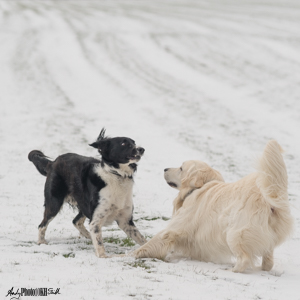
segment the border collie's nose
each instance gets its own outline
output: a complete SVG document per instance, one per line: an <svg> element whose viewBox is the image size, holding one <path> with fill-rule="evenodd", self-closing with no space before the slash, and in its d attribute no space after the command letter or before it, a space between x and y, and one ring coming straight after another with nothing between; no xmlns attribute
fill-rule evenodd
<svg viewBox="0 0 300 300"><path fill-rule="evenodd" d="M141 147L140 147L136 149L138 150L137 151L142 155L145 151L145 149Z"/></svg>
<svg viewBox="0 0 300 300"><path fill-rule="evenodd" d="M163 170L165 171L163 172L167 172L169 169L169 168L167 168Z"/></svg>

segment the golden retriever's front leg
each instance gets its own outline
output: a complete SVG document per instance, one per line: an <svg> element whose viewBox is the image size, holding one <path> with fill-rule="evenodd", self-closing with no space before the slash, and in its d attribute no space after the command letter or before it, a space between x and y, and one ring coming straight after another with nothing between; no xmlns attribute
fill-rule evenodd
<svg viewBox="0 0 300 300"><path fill-rule="evenodd" d="M133 256L136 258L153 258L164 259L165 255L162 250L165 248L161 239L156 236L149 241L138 249L133 252Z"/></svg>
<svg viewBox="0 0 300 300"><path fill-rule="evenodd" d="M136 258L155 258L159 259L164 260L168 253L173 249L175 242L175 234L169 231L164 231L159 233L153 238L145 244L138 249L133 252L133 256Z"/></svg>

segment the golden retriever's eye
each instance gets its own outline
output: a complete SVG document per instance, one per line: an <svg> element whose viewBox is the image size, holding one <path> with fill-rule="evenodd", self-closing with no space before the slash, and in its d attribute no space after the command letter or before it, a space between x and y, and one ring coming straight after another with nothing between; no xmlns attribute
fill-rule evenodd
<svg viewBox="0 0 300 300"><path fill-rule="evenodd" d="M181 172L182 171L182 167L180 167Z"/></svg>

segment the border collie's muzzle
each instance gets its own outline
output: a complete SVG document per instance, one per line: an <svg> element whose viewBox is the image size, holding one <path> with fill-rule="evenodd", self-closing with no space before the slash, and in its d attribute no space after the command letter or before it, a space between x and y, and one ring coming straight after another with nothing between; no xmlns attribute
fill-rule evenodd
<svg viewBox="0 0 300 300"><path fill-rule="evenodd" d="M139 161L143 155L145 151L145 149L141 147L136 147L138 148L134 148L132 151L131 157L130 155L128 158L128 159L132 160Z"/></svg>

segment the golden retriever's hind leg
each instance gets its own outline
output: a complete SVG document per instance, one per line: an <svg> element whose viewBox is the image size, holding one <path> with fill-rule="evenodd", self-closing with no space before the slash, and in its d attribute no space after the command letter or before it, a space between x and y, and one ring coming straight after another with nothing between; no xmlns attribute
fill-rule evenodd
<svg viewBox="0 0 300 300"><path fill-rule="evenodd" d="M249 257L246 253L242 253L242 254L237 256L237 261L232 271L238 273L242 273L251 265L251 261Z"/></svg>
<svg viewBox="0 0 300 300"><path fill-rule="evenodd" d="M265 271L270 271L273 267L274 263L273 258L273 251L269 252L264 255L263 254L262 265L262 270Z"/></svg>
<svg viewBox="0 0 300 300"><path fill-rule="evenodd" d="M253 265L253 257L254 259L251 249L251 244L249 244L249 241L253 240L252 236L250 235L248 231L245 230L241 231L233 230L229 232L228 233L227 238L227 242L230 249L237 260L235 265L233 269L231 270L234 272L243 273L248 267L252 267Z"/></svg>

